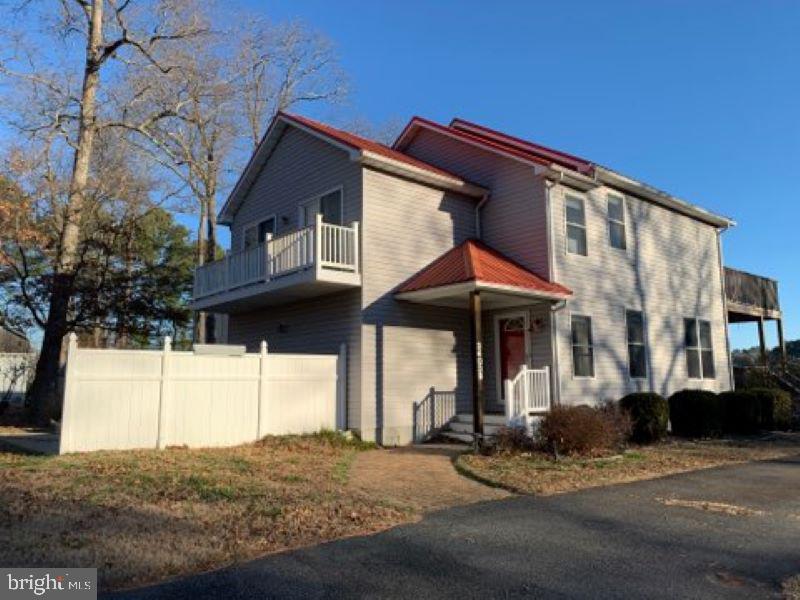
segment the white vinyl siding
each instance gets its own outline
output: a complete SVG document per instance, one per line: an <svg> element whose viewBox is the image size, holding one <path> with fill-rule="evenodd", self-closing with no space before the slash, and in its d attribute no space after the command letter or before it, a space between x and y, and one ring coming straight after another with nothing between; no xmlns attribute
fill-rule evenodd
<svg viewBox="0 0 800 600"><path fill-rule="evenodd" d="M363 311L362 340L363 377L362 382L362 436L389 445L410 443L413 435L414 404L425 399L433 387L438 392L455 393L458 407L467 407L472 396L468 310L439 307L400 301L394 298L392 290L454 246L475 235L475 200L413 182L366 167L363 172L364 202L362 273Z"/></svg>
<svg viewBox="0 0 800 600"><path fill-rule="evenodd" d="M608 194L621 195L618 191L603 187L582 194L558 183L550 191L554 254L554 280L574 291L565 309L554 312L560 375L558 391L562 404L577 404L619 399L628 393L651 390L665 396L685 388L700 388L718 392L730 388L728 355L721 348L726 348L726 330L717 232L714 227L630 195L625 196L627 248L624 252L610 246L608 239ZM707 352L706 361L713 361L714 371L719 376L714 379L690 379L687 373L684 319L685 315L702 315L709 324L713 352ZM571 372L571 314L591 315L594 346L594 379L574 378ZM645 316L646 369L644 378L629 377L625 309L641 310ZM567 253L565 200L567 195L585 198L588 257Z"/></svg>

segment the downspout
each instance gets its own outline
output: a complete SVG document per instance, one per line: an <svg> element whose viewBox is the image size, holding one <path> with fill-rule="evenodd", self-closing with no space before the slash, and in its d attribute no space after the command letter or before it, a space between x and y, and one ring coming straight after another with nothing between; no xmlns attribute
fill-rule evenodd
<svg viewBox="0 0 800 600"><path fill-rule="evenodd" d="M477 239L482 239L482 230L481 225L480 212L482 208L486 203L489 199L491 193L486 192L476 206L475 211L475 233Z"/></svg>
<svg viewBox="0 0 800 600"><path fill-rule="evenodd" d="M718 256L723 312L728 367L729 385L732 391L734 388L734 381L732 361L728 316L726 287L723 260L721 238L721 229L717 228L716 233Z"/></svg>
<svg viewBox="0 0 800 600"><path fill-rule="evenodd" d="M560 404L561 394L559 359L559 346L558 341L559 337L557 317L556 313L566 307L566 299L550 305L551 364L552 368L551 398L554 405ZM545 188L545 212L547 231L548 265L548 277L551 282L556 280L556 267L555 254L554 231L552 213L551 190L557 183L545 178L544 182Z"/></svg>

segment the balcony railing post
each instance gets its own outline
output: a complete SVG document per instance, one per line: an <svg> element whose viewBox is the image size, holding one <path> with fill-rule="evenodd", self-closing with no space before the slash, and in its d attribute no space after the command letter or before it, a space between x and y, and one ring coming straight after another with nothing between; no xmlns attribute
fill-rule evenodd
<svg viewBox="0 0 800 600"><path fill-rule="evenodd" d="M264 245L265 274L265 281L270 281L272 274L272 269L271 250L272 242L274 235L272 232L267 232Z"/></svg>
<svg viewBox="0 0 800 600"><path fill-rule="evenodd" d="M353 235L353 264L354 272L359 273L360 266L359 261L360 251L359 228L359 221L355 221L352 223Z"/></svg>
<svg viewBox="0 0 800 600"><path fill-rule="evenodd" d="M316 276L318 279L322 268L322 257L323 235L323 222L321 213L317 213L315 218L314 239L314 267L316 272Z"/></svg>

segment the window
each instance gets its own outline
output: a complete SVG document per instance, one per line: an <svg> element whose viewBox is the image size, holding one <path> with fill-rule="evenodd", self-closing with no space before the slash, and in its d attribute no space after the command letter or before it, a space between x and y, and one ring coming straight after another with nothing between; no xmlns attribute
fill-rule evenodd
<svg viewBox="0 0 800 600"><path fill-rule="evenodd" d="M641 311L626 310L626 321L629 374L631 378L646 378L646 356L644 316Z"/></svg>
<svg viewBox="0 0 800 600"><path fill-rule="evenodd" d="M566 196L567 250L570 253L586 256L588 254L587 249L587 241L585 211L584 201L581 197Z"/></svg>
<svg viewBox="0 0 800 600"><path fill-rule="evenodd" d="M593 345L592 340L591 321L591 317L573 315L571 325L573 365L573 374L577 377L594 377Z"/></svg>
<svg viewBox="0 0 800 600"><path fill-rule="evenodd" d="M608 215L609 239L611 247L624 250L626 249L625 205L625 198L618 196L608 195Z"/></svg>
<svg viewBox="0 0 800 600"><path fill-rule="evenodd" d="M711 329L710 321L688 318L685 322L685 341L688 377L694 379L715 379L715 371Z"/></svg>
<svg viewBox="0 0 800 600"><path fill-rule="evenodd" d="M323 222L332 224L343 225L342 189L339 188L305 202L301 206L301 225L306 226L313 225L317 214L321 214Z"/></svg>
<svg viewBox="0 0 800 600"><path fill-rule="evenodd" d="M262 243L266 240L267 233L275 234L276 224L276 220L274 215L262 221L245 227L243 237L243 249L246 250L254 247Z"/></svg>

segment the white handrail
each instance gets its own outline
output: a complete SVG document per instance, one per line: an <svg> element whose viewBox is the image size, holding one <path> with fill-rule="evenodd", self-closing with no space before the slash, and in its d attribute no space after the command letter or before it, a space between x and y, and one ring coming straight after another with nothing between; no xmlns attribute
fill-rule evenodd
<svg viewBox="0 0 800 600"><path fill-rule="evenodd" d="M505 413L507 424L511 426L523 426L530 431L532 424L531 414L549 411L551 405L550 396L550 374L548 366L538 369L533 369L523 366L515 377L504 381L505 403Z"/></svg>

